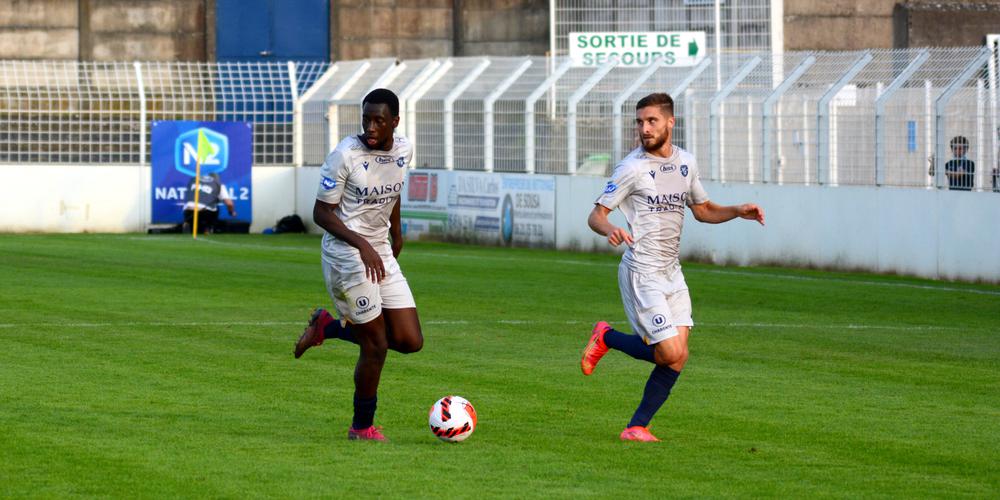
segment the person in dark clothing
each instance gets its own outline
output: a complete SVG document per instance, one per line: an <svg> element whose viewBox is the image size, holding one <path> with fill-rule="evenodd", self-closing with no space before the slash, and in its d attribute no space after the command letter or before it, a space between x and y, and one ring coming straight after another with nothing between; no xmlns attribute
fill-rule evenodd
<svg viewBox="0 0 1000 500"><path fill-rule="evenodd" d="M950 141L950 145L954 158L945 164L945 172L947 176L950 190L954 190L971 191L974 186L975 166L974 162L966 157L969 149L969 142L967 138L963 136L956 136Z"/></svg>
<svg viewBox="0 0 1000 500"><path fill-rule="evenodd" d="M229 215L235 217L236 213L234 204L218 175L213 173L201 177L200 182L196 184L196 179L192 177L189 184L186 196L186 202L183 208L184 218L184 232L192 232L195 206L195 191L197 186L199 191L197 207L198 213L198 224L200 233L209 233L213 231L218 218L218 206L220 202L226 205Z"/></svg>

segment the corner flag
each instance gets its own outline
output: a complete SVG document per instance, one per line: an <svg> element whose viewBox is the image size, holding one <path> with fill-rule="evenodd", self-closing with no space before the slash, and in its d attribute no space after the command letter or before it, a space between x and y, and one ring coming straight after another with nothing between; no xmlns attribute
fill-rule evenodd
<svg viewBox="0 0 1000 500"><path fill-rule="evenodd" d="M200 182L200 170L201 165L208 157L212 152L212 147L203 130L199 129L197 137L196 172L193 221L192 234L193 238L197 239L199 204Z"/></svg>

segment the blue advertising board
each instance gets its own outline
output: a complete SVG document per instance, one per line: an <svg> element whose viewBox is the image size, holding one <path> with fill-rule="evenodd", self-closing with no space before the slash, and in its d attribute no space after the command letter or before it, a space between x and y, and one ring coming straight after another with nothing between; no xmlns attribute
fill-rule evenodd
<svg viewBox="0 0 1000 500"><path fill-rule="evenodd" d="M252 140L252 123L244 122L153 121L152 126L151 184L152 192L152 223L181 223L183 219L183 207L189 195L188 188L195 174L199 131L203 132L212 148L201 166L201 175L218 174L221 182L235 205L238 220L248 222L252 220L251 196L252 192L251 175L253 153ZM232 219L223 207L219 212L219 220Z"/></svg>

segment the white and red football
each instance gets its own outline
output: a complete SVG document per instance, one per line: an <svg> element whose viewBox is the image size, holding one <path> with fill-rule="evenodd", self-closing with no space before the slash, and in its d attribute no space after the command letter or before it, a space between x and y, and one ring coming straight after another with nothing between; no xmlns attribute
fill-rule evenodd
<svg viewBox="0 0 1000 500"><path fill-rule="evenodd" d="M475 429L477 422L477 415L475 409L468 400L458 396L446 396L434 403L429 412L429 425L431 430L439 439L449 442L461 442L470 436Z"/></svg>

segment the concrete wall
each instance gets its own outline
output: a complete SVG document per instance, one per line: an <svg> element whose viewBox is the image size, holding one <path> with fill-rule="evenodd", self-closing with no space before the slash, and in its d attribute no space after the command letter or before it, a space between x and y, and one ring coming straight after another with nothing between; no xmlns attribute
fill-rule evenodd
<svg viewBox="0 0 1000 500"><path fill-rule="evenodd" d="M958 2L936 1L912 1L898 4L894 11L894 41L896 47L908 47L933 46L937 47L982 45L987 34L1000 33L1000 1Z"/></svg>
<svg viewBox="0 0 1000 500"><path fill-rule="evenodd" d="M79 26L78 5L76 1L54 0L0 0L0 59L44 59L77 60L79 56Z"/></svg>
<svg viewBox="0 0 1000 500"><path fill-rule="evenodd" d="M482 55L543 55L548 49L548 2L537 0L506 0L501 2L482 0L377 0L362 2L331 0L331 59L346 60L376 57L417 58Z"/></svg>
<svg viewBox="0 0 1000 500"><path fill-rule="evenodd" d="M503 56L544 55L549 49L549 8L548 1L540 0L503 1L489 0L461 0L455 2L459 15L460 21L455 39L456 55L467 56L488 55Z"/></svg>
<svg viewBox="0 0 1000 500"><path fill-rule="evenodd" d="M147 61L198 61L207 59L206 3L215 0L153 0L145 1L109 0L0 0L0 59L40 59L102 61L142 60Z"/></svg>
<svg viewBox="0 0 1000 500"><path fill-rule="evenodd" d="M893 9L898 0L784 0L784 47L786 51L803 50L853 50L871 48L893 48Z"/></svg>
<svg viewBox="0 0 1000 500"><path fill-rule="evenodd" d="M80 60L114 61L129 60L190 61L206 60L206 16L205 3L212 0L183 0L138 2L125 0L80 0Z"/></svg>
<svg viewBox="0 0 1000 500"><path fill-rule="evenodd" d="M725 205L753 201L763 206L767 214L767 227L743 219L720 225L700 224L689 215L683 232L682 256L738 265L767 264L865 270L945 279L978 280L1000 283L1000 232L994 230L1000 217L1000 194L916 189L725 184L706 182L706 188L714 201ZM148 166L0 165L0 197L5 203L0 215L0 232L144 232L150 211ZM253 233L274 225L279 218L296 212L314 229L310 219L318 180L318 167L257 167L253 169ZM604 240L590 231L585 220L605 182L603 178L556 176L556 243L559 248L611 251ZM617 211L611 221L625 224Z"/></svg>
<svg viewBox="0 0 1000 500"><path fill-rule="evenodd" d="M967 46L983 45L985 34L1000 32L1000 3L996 0L792 0L784 0L784 36L785 50L852 50L872 48L889 48Z"/></svg>

